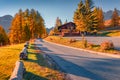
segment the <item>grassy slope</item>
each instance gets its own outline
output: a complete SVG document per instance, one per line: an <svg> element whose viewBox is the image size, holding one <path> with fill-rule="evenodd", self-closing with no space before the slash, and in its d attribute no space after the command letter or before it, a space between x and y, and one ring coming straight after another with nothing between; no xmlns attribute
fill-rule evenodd
<svg viewBox="0 0 120 80"><path fill-rule="evenodd" d="M88 45L93 43L86 42L88 43L86 44L90 47L86 47L86 49L84 46L85 44L81 41L77 41L70 43L69 41L71 40L67 38L61 38L57 36L47 36L49 37L45 38L45 40L56 43L61 44L68 46L76 47L77 48L81 48L95 51L102 52L110 53L114 54L118 54L119 53L120 55L120 52L116 50L110 49L112 50L104 50L104 51L100 49L100 45L96 45L94 43L92 47Z"/></svg>
<svg viewBox="0 0 120 80"><path fill-rule="evenodd" d="M24 76L24 80L63 80L63 74L59 73L59 71L56 71L49 67L43 57L40 53L40 51L34 49L33 45L29 50L29 54L28 57L29 59L24 61L24 65L25 65L27 71L25 75ZM4 47L0 47L0 80L8 80L14 68L15 64L16 61L19 60L19 54L22 49L24 44L20 44L18 45L8 46Z"/></svg>
<svg viewBox="0 0 120 80"><path fill-rule="evenodd" d="M25 61L24 61L26 69L27 69L27 72L24 77L25 80L31 80L29 79L34 80L63 80L63 75L58 71L54 70L51 68L49 66L46 62L46 61L43 57L40 51L41 50L36 50L34 49L34 45L31 45L31 48L29 49L29 53L28 57L29 59Z"/></svg>
<svg viewBox="0 0 120 80"><path fill-rule="evenodd" d="M23 44L19 44L17 45L8 46L4 47L0 47L0 80L5 80L9 79L10 76L13 69L15 65L16 60L20 59L19 58L19 54L22 48L23 48Z"/></svg>
<svg viewBox="0 0 120 80"><path fill-rule="evenodd" d="M120 36L120 30L111 30L107 31L101 32L99 34L100 36L104 36L115 37Z"/></svg>

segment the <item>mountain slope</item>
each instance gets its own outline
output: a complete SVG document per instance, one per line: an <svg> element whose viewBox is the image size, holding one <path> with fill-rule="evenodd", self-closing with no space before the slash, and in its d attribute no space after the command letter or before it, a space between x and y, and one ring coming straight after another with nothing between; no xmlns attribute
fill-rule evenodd
<svg viewBox="0 0 120 80"><path fill-rule="evenodd" d="M50 28L46 28L48 35L49 33L53 28L54 27L52 27Z"/></svg>
<svg viewBox="0 0 120 80"><path fill-rule="evenodd" d="M11 15L7 15L0 17L0 25L4 28L6 32L9 32L9 30L8 30L11 24L11 22L13 18Z"/></svg>
<svg viewBox="0 0 120 80"><path fill-rule="evenodd" d="M107 20L111 19L113 12L113 10L108 10L110 11L104 12L104 20ZM117 10L119 15L120 15L120 10Z"/></svg>

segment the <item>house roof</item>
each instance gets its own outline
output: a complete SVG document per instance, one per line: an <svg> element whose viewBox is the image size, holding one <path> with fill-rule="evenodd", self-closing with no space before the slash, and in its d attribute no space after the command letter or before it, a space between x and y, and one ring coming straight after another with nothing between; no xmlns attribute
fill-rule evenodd
<svg viewBox="0 0 120 80"><path fill-rule="evenodd" d="M68 27L74 27L75 30L76 26L75 23L71 22L69 22L67 23L62 25L58 27L58 31L60 29L68 29Z"/></svg>

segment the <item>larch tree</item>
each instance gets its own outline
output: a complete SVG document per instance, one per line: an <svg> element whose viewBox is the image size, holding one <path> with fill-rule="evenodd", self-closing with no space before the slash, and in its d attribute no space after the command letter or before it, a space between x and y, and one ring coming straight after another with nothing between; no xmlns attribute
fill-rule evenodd
<svg viewBox="0 0 120 80"><path fill-rule="evenodd" d="M105 27L104 22L104 17L102 8L97 8L97 12L98 22L98 30L100 30L104 29L104 25Z"/></svg>
<svg viewBox="0 0 120 80"><path fill-rule="evenodd" d="M80 4L79 2L78 7L74 13L74 18L73 18L75 25L76 23L77 28L75 28L79 31L86 31L86 28L84 22L85 24L85 20L83 12L85 11L85 7L82 1L80 1Z"/></svg>
<svg viewBox="0 0 120 80"><path fill-rule="evenodd" d="M1 25L0 27L0 46L5 45L9 43L9 40L7 35L3 27Z"/></svg>
<svg viewBox="0 0 120 80"><path fill-rule="evenodd" d="M61 19L58 18L60 17L57 17L54 29L54 31L55 35L58 31L58 27L62 25L62 23Z"/></svg>
<svg viewBox="0 0 120 80"><path fill-rule="evenodd" d="M115 27L118 26L119 26L119 16L116 8L115 8L112 15L111 22L111 26Z"/></svg>
<svg viewBox="0 0 120 80"><path fill-rule="evenodd" d="M81 31L94 32L96 30L98 23L98 21L96 9L93 4L92 0L85 0L85 3L81 2L83 1L81 0L79 4L78 3L78 8L76 10L74 14L74 19L73 17L74 21L75 25L76 23L77 29L77 30Z"/></svg>
<svg viewBox="0 0 120 80"><path fill-rule="evenodd" d="M27 41L31 38L39 38L37 37L41 38L45 37L47 34L46 29L44 23L44 21L42 17L39 12L34 10L35 9L28 10L30 9L26 9L23 13L22 10L19 10L19 11L15 16L11 24L10 30L9 37L11 43L21 43Z"/></svg>
<svg viewBox="0 0 120 80"><path fill-rule="evenodd" d="M22 33L22 28L20 24L20 15L17 13L12 21L9 34L9 38L11 43L21 43Z"/></svg>

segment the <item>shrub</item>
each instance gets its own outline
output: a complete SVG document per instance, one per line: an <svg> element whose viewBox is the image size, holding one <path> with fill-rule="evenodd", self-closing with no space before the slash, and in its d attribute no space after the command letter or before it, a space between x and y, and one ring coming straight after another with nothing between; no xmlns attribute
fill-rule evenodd
<svg viewBox="0 0 120 80"><path fill-rule="evenodd" d="M87 42L87 47L90 48L91 48L95 45L94 44L89 42L88 44Z"/></svg>
<svg viewBox="0 0 120 80"><path fill-rule="evenodd" d="M100 48L103 50L107 50L115 48L114 47L113 42L109 41L105 41L101 43Z"/></svg>

